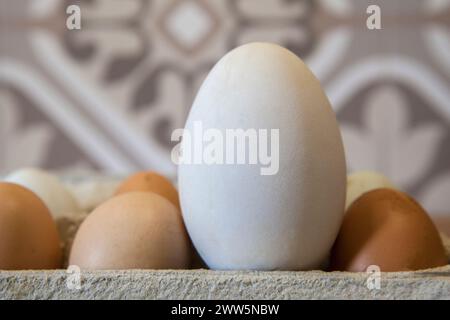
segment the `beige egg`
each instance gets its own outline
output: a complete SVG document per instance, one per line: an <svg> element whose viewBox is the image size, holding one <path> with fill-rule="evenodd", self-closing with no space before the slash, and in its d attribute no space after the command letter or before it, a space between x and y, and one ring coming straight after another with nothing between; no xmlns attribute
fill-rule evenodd
<svg viewBox="0 0 450 320"><path fill-rule="evenodd" d="M62 254L60 245L60 241L56 225L52 218L49 210L40 198L29 190L16 184L6 183L0 183L0 269L5 270L42 269L56 269L61 267Z"/></svg>
<svg viewBox="0 0 450 320"><path fill-rule="evenodd" d="M26 168L15 171L5 178L6 183L7 182L18 184L34 192L45 204L48 208L54 219L59 219L78 212L80 209L78 204L74 197L64 185L60 181L58 177L43 170L31 168Z"/></svg>
<svg viewBox="0 0 450 320"><path fill-rule="evenodd" d="M353 202L366 192L380 188L396 189L392 182L385 176L379 173L371 171L361 171L350 174L347 178L347 185L346 202L345 209L347 210Z"/></svg>
<svg viewBox="0 0 450 320"><path fill-rule="evenodd" d="M163 197L149 192L130 192L112 198L93 211L82 224L75 237L70 256L70 265L76 265L83 269L175 269L188 268L192 254L188 236L177 208L169 201Z"/></svg>

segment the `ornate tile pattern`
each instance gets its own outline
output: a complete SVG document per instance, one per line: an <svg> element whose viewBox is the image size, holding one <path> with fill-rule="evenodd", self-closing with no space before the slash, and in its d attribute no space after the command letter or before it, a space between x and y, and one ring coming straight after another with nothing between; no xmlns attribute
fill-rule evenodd
<svg viewBox="0 0 450 320"><path fill-rule="evenodd" d="M70 168L98 169L107 172L127 172L144 168L154 168L174 177L175 169L170 160L170 134L174 128L182 127L197 89L210 68L225 52L238 45L252 41L272 41L288 47L304 59L321 81L337 113L343 132L349 170L375 169L388 175L400 186L413 194L437 215L450 211L450 3L446 0L361 0L107 0L0 0L0 168L0 175L18 167L31 165L60 170ZM70 31L65 28L66 9L69 4L78 4L82 11L82 30ZM382 10L382 30L372 31L366 28L366 9L369 4L378 4Z"/></svg>

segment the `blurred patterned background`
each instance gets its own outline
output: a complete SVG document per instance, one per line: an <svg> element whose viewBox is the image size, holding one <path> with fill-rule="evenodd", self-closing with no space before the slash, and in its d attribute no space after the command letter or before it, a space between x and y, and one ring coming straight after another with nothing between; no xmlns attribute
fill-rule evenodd
<svg viewBox="0 0 450 320"><path fill-rule="evenodd" d="M56 170L95 170L107 173L123 173L151 167L173 177L177 171L170 159L170 135L173 129L182 127L197 89L208 71L223 54L241 44L253 41L271 41L287 47L304 59L322 83L338 116L343 134L349 170L372 169L386 174L398 185L418 198L443 224L450 205L450 0L388 0L384 1L344 0L101 0L0 0L0 175L25 166L35 166ZM66 29L66 8L73 3L81 7L82 29L78 31ZM368 30L366 26L368 4L379 4L382 15L382 30Z"/></svg>

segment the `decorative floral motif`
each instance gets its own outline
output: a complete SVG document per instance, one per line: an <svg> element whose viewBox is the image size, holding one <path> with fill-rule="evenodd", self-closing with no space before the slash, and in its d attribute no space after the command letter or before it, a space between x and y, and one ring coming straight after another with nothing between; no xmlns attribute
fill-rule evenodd
<svg viewBox="0 0 450 320"><path fill-rule="evenodd" d="M98 0L94 2L83 0L79 2L85 14L83 32L68 31L63 34L65 47L68 52L89 75L91 64L97 67L96 81L101 83L102 89L112 95L121 90L127 95L120 95L117 108L126 109L133 122L139 125L140 130L150 132L152 137L169 152L171 146L170 137L171 131L182 126L200 82L207 70L228 50L244 42L260 40L279 42L304 56L310 52L314 42L308 16L312 13L313 4L309 1L301 0L290 3L279 0L265 0L261 7L261 1L183 0L174 0L132 1L134 10L130 9L121 12L118 3L105 0ZM266 26L261 28L261 19L266 22ZM174 83L174 87L169 87L168 83ZM236 21L232 26L233 15ZM73 2L68 0L65 5ZM106 16L103 12L111 13Z"/></svg>
<svg viewBox="0 0 450 320"><path fill-rule="evenodd" d="M348 164L351 170L365 170L369 169L382 172L391 178L394 183L406 189L417 183L430 168L446 131L438 125L432 123L415 126L411 125L408 107L400 89L390 86L382 86L371 91L363 107L363 128L358 128L353 125L343 125L342 130L347 156Z"/></svg>

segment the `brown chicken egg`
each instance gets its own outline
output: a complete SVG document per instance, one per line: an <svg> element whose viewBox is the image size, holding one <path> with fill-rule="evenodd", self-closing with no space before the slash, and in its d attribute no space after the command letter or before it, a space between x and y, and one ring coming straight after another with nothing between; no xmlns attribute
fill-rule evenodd
<svg viewBox="0 0 450 320"><path fill-rule="evenodd" d="M173 203L181 213L181 208L180 206L178 192L171 182L163 176L155 172L140 172L131 176L121 183L116 192L116 196L124 193L136 191L153 192L164 197ZM191 260L192 262L192 268L204 268L205 266L191 242L193 256Z"/></svg>
<svg viewBox="0 0 450 320"><path fill-rule="evenodd" d="M393 271L408 271L424 269L446 265L448 263L443 245L438 232L428 215L418 203L406 194L395 190L382 188L370 191L362 195L351 205L346 214L341 228L331 253L331 270L362 272L366 271L369 266L376 265L384 272Z"/></svg>
<svg viewBox="0 0 450 320"><path fill-rule="evenodd" d="M155 172L139 172L127 178L117 189L116 194L117 195L129 192L138 191L146 191L153 192L160 195L164 197L174 204L179 210L180 208L179 197L176 189L173 185L168 179L161 175Z"/></svg>
<svg viewBox="0 0 450 320"><path fill-rule="evenodd" d="M49 210L39 197L29 190L16 184L6 183L0 183L0 269L5 270L42 269L56 269L61 267L62 255L57 227L53 220Z"/></svg>
<svg viewBox="0 0 450 320"><path fill-rule="evenodd" d="M188 268L190 263L191 249L188 236L178 210L170 201L159 195L149 192L130 192L115 197L107 201L92 212L81 225L75 237L71 251L69 263L85 269L173 269Z"/></svg>

